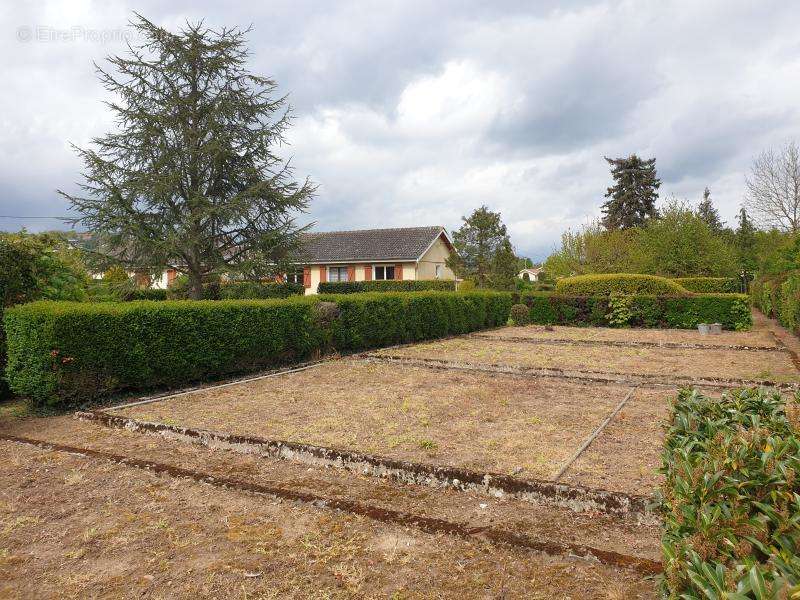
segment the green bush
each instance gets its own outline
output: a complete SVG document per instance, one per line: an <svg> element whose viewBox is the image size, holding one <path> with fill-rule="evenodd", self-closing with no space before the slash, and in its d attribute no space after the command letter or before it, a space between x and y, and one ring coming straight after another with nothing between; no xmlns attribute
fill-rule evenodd
<svg viewBox="0 0 800 600"><path fill-rule="evenodd" d="M210 283L203 288L203 300L261 299L286 298L293 296L304 295L305 289L302 284L252 281L227 281ZM171 300L180 300L189 299L190 293L187 276L181 275L173 283L167 292L167 298Z"/></svg>
<svg viewBox="0 0 800 600"><path fill-rule="evenodd" d="M140 288L131 290L125 293L122 299L125 301L136 301L140 300L161 301L167 300L168 293L166 289L146 288Z"/></svg>
<svg viewBox="0 0 800 600"><path fill-rule="evenodd" d="M7 378L13 390L41 404L70 404L95 398L119 389L174 385L206 377L217 376L299 359L309 354L319 343L314 324L312 302L300 299L268 301L188 301L100 303L40 302L18 306L5 312L5 323L8 340Z"/></svg>
<svg viewBox="0 0 800 600"><path fill-rule="evenodd" d="M507 323L512 295L492 292L457 293L421 292L417 293L380 293L262 300L181 301L109 303L37 302L7 309L4 320L8 341L8 380L13 390L40 404L67 405L92 400L119 390L181 385L191 381L297 361L325 350L351 351L458 334Z"/></svg>
<svg viewBox="0 0 800 600"><path fill-rule="evenodd" d="M581 326L623 326L657 328L677 328L686 329L695 328L700 323L720 322L725 329L740 330L749 328L752 324L749 300L748 296L736 294L707 294L687 296L650 296L646 295L610 296L572 296L544 293L528 293L519 295L519 300L530 307L531 322L538 324L551 324ZM624 306L620 306L620 298L624 298Z"/></svg>
<svg viewBox="0 0 800 600"><path fill-rule="evenodd" d="M327 282L319 283L318 290L319 294L346 294L372 292L403 292L426 291L455 291L455 280L371 280L369 281Z"/></svg>
<svg viewBox="0 0 800 600"><path fill-rule="evenodd" d="M751 293L755 306L767 316L778 320L780 324L794 333L800 333L800 272L790 272L768 278L762 278L754 282L751 286Z"/></svg>
<svg viewBox="0 0 800 600"><path fill-rule="evenodd" d="M530 323L530 309L524 304L515 304L511 306L510 313L510 319L515 326L523 326Z"/></svg>
<svg viewBox="0 0 800 600"><path fill-rule="evenodd" d="M736 278L720 277L686 277L682 278L675 278L672 280L690 292L701 293L741 293L742 289L740 280Z"/></svg>
<svg viewBox="0 0 800 600"><path fill-rule="evenodd" d="M244 281L242 282L231 282L225 283L219 286L219 299L258 299L287 298L293 296L302 295L306 292L303 284L267 282L258 282Z"/></svg>
<svg viewBox="0 0 800 600"><path fill-rule="evenodd" d="M461 293L435 292L401 293L371 293L321 296L321 300L337 303L341 314L333 329L333 346L340 351L354 351L459 334L507 324L511 305L511 293L481 291Z"/></svg>
<svg viewBox="0 0 800 600"><path fill-rule="evenodd" d="M682 390L673 403L672 423L666 437L663 458L664 482L662 486L664 594L670 598L791 599L800 595L800 496L796 474L800 473L800 443L797 436L800 412L796 399L788 404L774 391L750 389L731 392L718 400L703 396L692 390Z"/></svg>
<svg viewBox="0 0 800 600"><path fill-rule="evenodd" d="M672 280L662 277L651 275L617 273L619 274L603 274L581 275L562 279L557 282L555 290L557 294L575 296L595 296L615 294L679 295L689 295L688 291Z"/></svg>

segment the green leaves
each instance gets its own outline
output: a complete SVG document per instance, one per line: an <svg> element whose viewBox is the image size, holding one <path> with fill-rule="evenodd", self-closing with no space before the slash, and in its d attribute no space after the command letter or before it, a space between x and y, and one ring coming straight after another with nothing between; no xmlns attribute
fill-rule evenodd
<svg viewBox="0 0 800 600"><path fill-rule="evenodd" d="M665 569L664 585L671 598L770 599L800 597L800 561L797 557L800 540L800 498L795 474L800 467L800 443L786 415L785 401L778 392L760 389L730 391L719 399L705 397L693 390L682 390L674 401L672 424L667 434L663 458L664 485L662 489L665 532L662 541Z"/></svg>

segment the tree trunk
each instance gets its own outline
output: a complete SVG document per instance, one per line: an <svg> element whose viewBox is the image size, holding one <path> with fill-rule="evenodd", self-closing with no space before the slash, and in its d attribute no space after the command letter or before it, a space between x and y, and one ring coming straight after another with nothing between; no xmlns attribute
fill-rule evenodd
<svg viewBox="0 0 800 600"><path fill-rule="evenodd" d="M190 290L189 291L189 297L194 300L200 300L203 296L203 274L198 270L190 269L188 273Z"/></svg>

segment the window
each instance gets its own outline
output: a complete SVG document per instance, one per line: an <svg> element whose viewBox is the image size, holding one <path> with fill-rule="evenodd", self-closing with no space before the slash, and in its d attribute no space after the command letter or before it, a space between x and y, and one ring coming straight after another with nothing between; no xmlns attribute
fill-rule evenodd
<svg viewBox="0 0 800 600"><path fill-rule="evenodd" d="M395 265L388 265L386 266L374 266L374 280L393 280L395 277Z"/></svg>
<svg viewBox="0 0 800 600"><path fill-rule="evenodd" d="M295 271L287 273L286 278L286 283L297 284L304 284L303 274L303 270L298 270L300 271Z"/></svg>
<svg viewBox="0 0 800 600"><path fill-rule="evenodd" d="M435 279L441 279L443 275L443 265L439 264L435 264Z"/></svg>
<svg viewBox="0 0 800 600"><path fill-rule="evenodd" d="M348 267L328 267L328 281L333 282L344 282L348 281Z"/></svg>

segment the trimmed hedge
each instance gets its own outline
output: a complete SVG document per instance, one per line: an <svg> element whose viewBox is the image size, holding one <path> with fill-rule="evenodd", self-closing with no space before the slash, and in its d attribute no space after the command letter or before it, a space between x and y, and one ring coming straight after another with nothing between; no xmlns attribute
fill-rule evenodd
<svg viewBox="0 0 800 600"><path fill-rule="evenodd" d="M123 301L138 301L142 300L159 301L167 300L168 292L166 289L145 288L146 289L138 289L132 290L124 294Z"/></svg>
<svg viewBox="0 0 800 600"><path fill-rule="evenodd" d="M258 299L287 298L293 296L304 295L305 289L302 284L289 283L261 282L241 281L243 282L228 282L220 285L218 295L219 299Z"/></svg>
<svg viewBox="0 0 800 600"><path fill-rule="evenodd" d="M576 296L595 296L615 294L677 295L689 295L688 290L671 280L666 278L652 275L636 274L613 273L611 274L600 274L582 275L561 279L557 281L555 290L557 294Z"/></svg>
<svg viewBox="0 0 800 600"><path fill-rule="evenodd" d="M98 397L119 389L177 385L189 381L257 368L303 358L319 345L319 334L314 325L313 302L299 299L264 301L185 301L102 303L38 302L7 309L4 320L8 342L7 378L13 390L41 404L69 404Z"/></svg>
<svg viewBox="0 0 800 600"><path fill-rule="evenodd" d="M736 278L720 277L685 277L671 279L690 292L701 293L742 293L740 280Z"/></svg>
<svg viewBox="0 0 800 600"><path fill-rule="evenodd" d="M372 292L403 292L426 291L454 291L456 282L452 280L373 280L369 281L325 282L319 284L318 289L319 294L346 294Z"/></svg>
<svg viewBox="0 0 800 600"><path fill-rule="evenodd" d="M749 296L737 294L710 294L687 296L657 296L641 295L619 296L572 296L544 293L527 293L519 295L519 300L530 307L532 323L583 326L670 328L688 329L697 327L699 323L721 323L724 329L740 330L749 328L752 324Z"/></svg>
<svg viewBox="0 0 800 600"><path fill-rule="evenodd" d="M750 288L754 303L766 316L776 319L786 328L796 334L800 334L800 273L796 272L769 279L764 279L754 282Z"/></svg>
<svg viewBox="0 0 800 600"><path fill-rule="evenodd" d="M797 433L800 422L800 407L795 399L786 403L776 391L749 389L724 394L719 400L703 396L692 390L682 390L673 403L672 424L667 433L663 455L662 511L664 516L663 552L665 573L662 584L665 598L713 598L760 599L795 598L800 592L800 488L796 475L800 472L800 444Z"/></svg>
<svg viewBox="0 0 800 600"><path fill-rule="evenodd" d="M324 301L333 302L338 306L340 314L333 327L333 345L337 350L354 351L465 333L485 328L501 326L507 323L511 305L511 293L481 291L464 293L432 292L404 293L400 292L335 295L324 295L319 298Z"/></svg>
<svg viewBox="0 0 800 600"><path fill-rule="evenodd" d="M39 302L6 309L4 321L8 340L8 380L13 390L39 404L68 405L92 400L120 390L182 385L192 381L297 361L324 351L349 351L445 336L505 324L511 304L511 295L491 292L458 293L425 292L415 293L370 294L264 300L184 301L105 303ZM335 306L321 300L335 301Z"/></svg>

